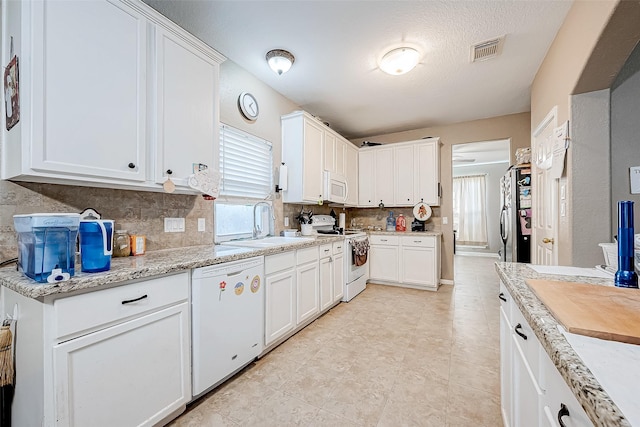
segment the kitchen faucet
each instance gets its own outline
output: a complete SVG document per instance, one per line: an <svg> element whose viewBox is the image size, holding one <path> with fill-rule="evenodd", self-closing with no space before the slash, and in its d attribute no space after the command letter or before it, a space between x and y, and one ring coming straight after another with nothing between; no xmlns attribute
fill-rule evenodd
<svg viewBox="0 0 640 427"><path fill-rule="evenodd" d="M265 201L261 201L256 203L255 203L253 207L253 232L252 236L254 240L260 238L260 233L262 232L261 228L257 225L256 218L256 210L258 206L262 204L268 207L269 213L271 213L272 205Z"/></svg>

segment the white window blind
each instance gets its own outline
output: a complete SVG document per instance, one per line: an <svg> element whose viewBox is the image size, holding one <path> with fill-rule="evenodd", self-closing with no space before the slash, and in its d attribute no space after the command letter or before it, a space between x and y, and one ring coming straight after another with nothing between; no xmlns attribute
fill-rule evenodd
<svg viewBox="0 0 640 427"><path fill-rule="evenodd" d="M272 143L227 125L222 124L220 128L220 171L222 175L222 184L220 194L224 196L258 199L266 199L272 191Z"/></svg>

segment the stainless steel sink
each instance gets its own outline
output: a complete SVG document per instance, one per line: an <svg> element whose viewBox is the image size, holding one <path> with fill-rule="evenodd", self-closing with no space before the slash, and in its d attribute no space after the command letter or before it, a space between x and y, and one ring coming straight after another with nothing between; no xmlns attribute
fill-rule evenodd
<svg viewBox="0 0 640 427"><path fill-rule="evenodd" d="M221 245L256 248L264 248L294 244L316 240L314 238L308 237L284 237L274 236L272 237L266 237L261 239L251 240L243 240L223 242Z"/></svg>

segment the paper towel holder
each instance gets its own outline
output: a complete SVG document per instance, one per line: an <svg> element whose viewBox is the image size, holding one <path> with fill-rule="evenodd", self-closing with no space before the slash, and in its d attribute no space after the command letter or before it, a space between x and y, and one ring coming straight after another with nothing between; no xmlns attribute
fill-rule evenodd
<svg viewBox="0 0 640 427"><path fill-rule="evenodd" d="M278 184L275 185L275 192L277 193L281 191L286 191L287 189L288 171L286 166L284 162L282 162L278 172Z"/></svg>

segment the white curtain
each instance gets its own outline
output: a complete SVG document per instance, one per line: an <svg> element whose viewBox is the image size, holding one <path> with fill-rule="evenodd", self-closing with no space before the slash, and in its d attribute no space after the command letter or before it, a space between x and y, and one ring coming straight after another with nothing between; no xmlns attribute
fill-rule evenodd
<svg viewBox="0 0 640 427"><path fill-rule="evenodd" d="M454 219L454 226L457 226L457 242L460 244L477 245L488 245L486 218L486 184L485 175L476 175L474 176L462 176L453 178L453 197Z"/></svg>

